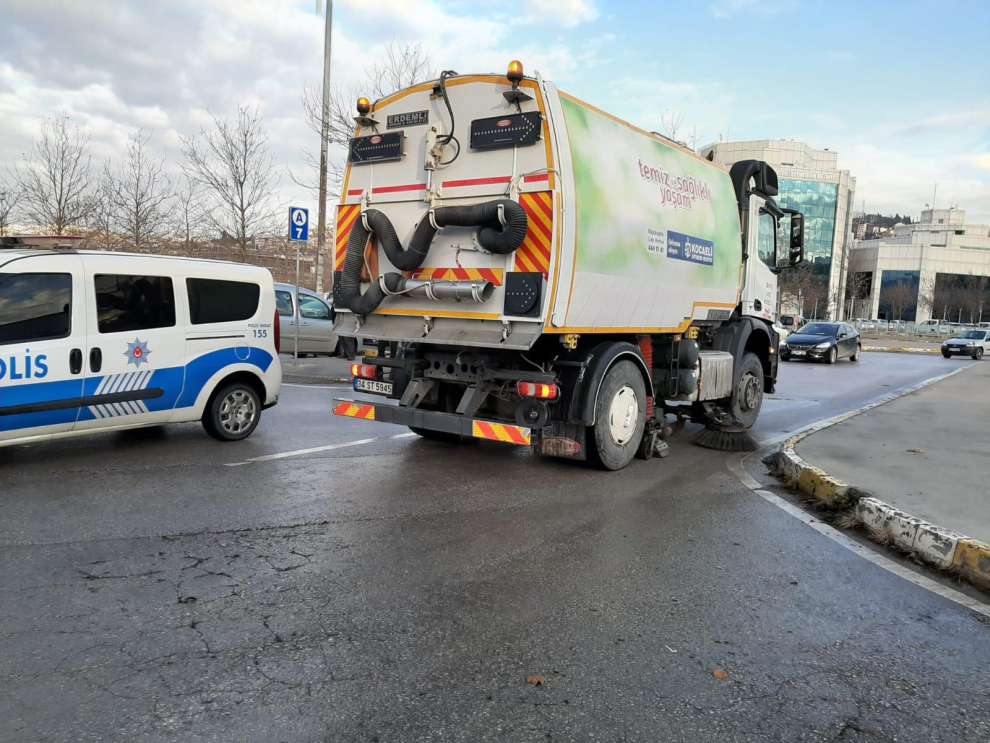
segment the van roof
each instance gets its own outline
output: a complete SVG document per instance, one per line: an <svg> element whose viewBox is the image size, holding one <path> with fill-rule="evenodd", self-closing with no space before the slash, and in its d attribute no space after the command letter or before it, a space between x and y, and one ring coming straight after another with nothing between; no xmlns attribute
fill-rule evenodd
<svg viewBox="0 0 990 743"><path fill-rule="evenodd" d="M107 256L155 260L178 261L188 263L233 266L268 271L263 267L257 266L252 264L206 258L200 258L169 255L109 251L85 250L61 248L46 249L36 248L18 248L0 250L0 267L17 259L32 257L42 257L56 255Z"/></svg>

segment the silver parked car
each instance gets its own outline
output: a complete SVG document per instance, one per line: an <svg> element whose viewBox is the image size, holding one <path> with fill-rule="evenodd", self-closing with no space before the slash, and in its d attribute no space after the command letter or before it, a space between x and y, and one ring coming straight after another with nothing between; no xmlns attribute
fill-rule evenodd
<svg viewBox="0 0 990 743"><path fill-rule="evenodd" d="M275 283L277 313L280 327L281 350L285 353L294 353L298 327L298 354L334 355L337 349L338 340L332 329L332 303L315 292L289 284ZM298 293L298 308L295 300Z"/></svg>

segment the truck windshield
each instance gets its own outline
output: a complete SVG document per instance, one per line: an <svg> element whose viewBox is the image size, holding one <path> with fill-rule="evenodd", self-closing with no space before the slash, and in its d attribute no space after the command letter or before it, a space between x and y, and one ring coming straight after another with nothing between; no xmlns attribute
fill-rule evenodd
<svg viewBox="0 0 990 743"><path fill-rule="evenodd" d="M801 334L828 336L835 336L837 331L837 325L828 323L810 323L801 328L798 332Z"/></svg>
<svg viewBox="0 0 990 743"><path fill-rule="evenodd" d="M981 331L973 330L965 333L961 336L963 339L984 340L985 335L985 331Z"/></svg>

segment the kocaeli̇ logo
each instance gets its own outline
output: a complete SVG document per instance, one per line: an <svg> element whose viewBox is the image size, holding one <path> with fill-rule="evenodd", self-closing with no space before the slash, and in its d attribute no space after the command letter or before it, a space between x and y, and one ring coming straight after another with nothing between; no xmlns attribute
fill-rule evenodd
<svg viewBox="0 0 990 743"><path fill-rule="evenodd" d="M145 363L149 363L148 357L151 352L148 348L148 342L143 342L136 337L134 343L128 342L127 349L124 354L128 359L128 365L133 364L138 368Z"/></svg>
<svg viewBox="0 0 990 743"><path fill-rule="evenodd" d="M48 375L47 354L31 355L30 349L25 349L23 356L16 356L0 357L0 381L7 379L11 380L42 379Z"/></svg>

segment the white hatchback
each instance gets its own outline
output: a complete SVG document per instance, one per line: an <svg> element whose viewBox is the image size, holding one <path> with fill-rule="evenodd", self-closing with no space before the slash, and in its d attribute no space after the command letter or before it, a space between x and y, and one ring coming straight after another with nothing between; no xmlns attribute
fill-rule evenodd
<svg viewBox="0 0 990 743"><path fill-rule="evenodd" d="M0 248L0 446L96 432L185 421L201 421L209 434L225 442L246 438L257 426L263 409L277 403L281 382L274 288L270 272L263 268L215 261L91 251L31 249L8 239Z"/></svg>
<svg viewBox="0 0 990 743"><path fill-rule="evenodd" d="M981 359L990 348L990 330L980 329L973 329L964 332L955 337L945 340L942 344L941 349L942 355L946 358L950 358L954 355L967 355L974 359Z"/></svg>

